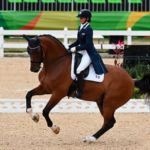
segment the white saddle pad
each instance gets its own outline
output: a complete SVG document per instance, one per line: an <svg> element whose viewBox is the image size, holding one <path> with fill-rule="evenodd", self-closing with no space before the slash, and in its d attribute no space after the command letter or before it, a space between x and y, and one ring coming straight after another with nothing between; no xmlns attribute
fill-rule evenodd
<svg viewBox="0 0 150 150"><path fill-rule="evenodd" d="M98 74L96 74L92 64L91 64L89 68L89 73L87 77L83 79L85 80L97 82L103 82L104 78L104 74L103 74L99 76L96 75ZM74 81L76 79L76 75L74 73L74 67L75 55L76 54L72 53L72 57L71 72L71 77Z"/></svg>

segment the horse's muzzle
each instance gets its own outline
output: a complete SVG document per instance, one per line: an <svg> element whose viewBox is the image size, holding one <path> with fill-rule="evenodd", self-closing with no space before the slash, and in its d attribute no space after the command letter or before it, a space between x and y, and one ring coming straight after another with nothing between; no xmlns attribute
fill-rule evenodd
<svg viewBox="0 0 150 150"><path fill-rule="evenodd" d="M35 72L35 73L39 72L39 71L41 67L40 66L36 66L32 67L32 65L30 69L31 72Z"/></svg>

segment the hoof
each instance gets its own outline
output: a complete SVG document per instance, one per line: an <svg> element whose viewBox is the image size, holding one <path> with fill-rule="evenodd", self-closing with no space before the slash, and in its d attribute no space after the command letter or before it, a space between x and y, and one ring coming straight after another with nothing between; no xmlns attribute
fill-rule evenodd
<svg viewBox="0 0 150 150"><path fill-rule="evenodd" d="M51 128L54 133L57 134L60 132L60 127L56 125L53 125Z"/></svg>
<svg viewBox="0 0 150 150"><path fill-rule="evenodd" d="M39 120L39 115L37 113L31 118L37 123Z"/></svg>
<svg viewBox="0 0 150 150"><path fill-rule="evenodd" d="M96 138L93 136L89 136L87 137L83 140L83 144L90 144L96 141Z"/></svg>
<svg viewBox="0 0 150 150"><path fill-rule="evenodd" d="M60 131L60 127L57 126L56 130L52 132L55 132L53 133L58 134Z"/></svg>

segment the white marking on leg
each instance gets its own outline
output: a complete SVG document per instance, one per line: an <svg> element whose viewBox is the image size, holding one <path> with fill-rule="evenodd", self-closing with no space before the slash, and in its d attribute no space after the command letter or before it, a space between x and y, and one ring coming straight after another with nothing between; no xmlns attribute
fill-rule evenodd
<svg viewBox="0 0 150 150"><path fill-rule="evenodd" d="M28 108L27 111L27 112L31 117L32 119L34 115L35 117L35 113L32 111L32 108Z"/></svg>
<svg viewBox="0 0 150 150"><path fill-rule="evenodd" d="M57 127L57 125L52 125L51 129L53 130L51 131L55 131Z"/></svg>
<svg viewBox="0 0 150 150"><path fill-rule="evenodd" d="M89 137L85 137L83 141L83 144L89 144L95 142L97 139L93 136L87 136Z"/></svg>
<svg viewBox="0 0 150 150"><path fill-rule="evenodd" d="M54 133L57 134L61 131L60 130L59 126L55 125L54 124L51 128Z"/></svg>

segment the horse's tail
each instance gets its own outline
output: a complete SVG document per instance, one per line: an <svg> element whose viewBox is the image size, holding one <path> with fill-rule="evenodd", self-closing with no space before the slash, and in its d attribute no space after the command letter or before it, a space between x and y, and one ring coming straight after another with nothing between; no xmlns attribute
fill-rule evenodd
<svg viewBox="0 0 150 150"><path fill-rule="evenodd" d="M145 74L143 78L139 80L135 80L134 83L135 87L139 88L139 92L137 93L142 94L146 94L146 102L149 106L150 108L150 98L149 100L150 96L150 74Z"/></svg>

